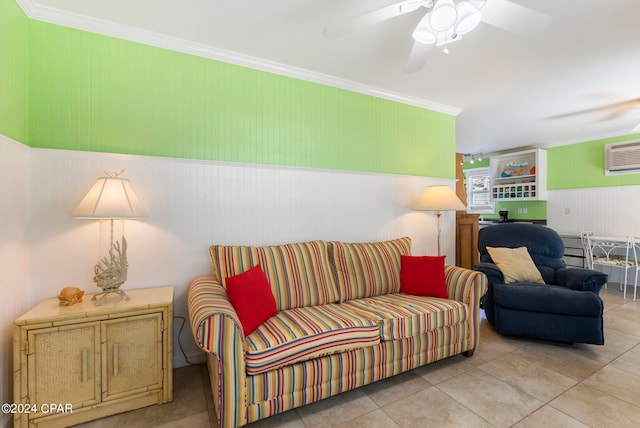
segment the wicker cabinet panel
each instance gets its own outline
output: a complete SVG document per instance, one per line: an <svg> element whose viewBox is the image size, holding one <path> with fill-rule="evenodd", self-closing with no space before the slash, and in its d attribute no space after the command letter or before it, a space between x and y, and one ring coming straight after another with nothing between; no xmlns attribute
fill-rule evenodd
<svg viewBox="0 0 640 428"><path fill-rule="evenodd" d="M150 314L131 318L106 321L102 323L102 337L104 341L102 345L102 352L106 359L103 369L103 399L107 400L121 397L123 393L127 395L134 391L141 390L145 391L162 388L162 317L158 314Z"/></svg>
<svg viewBox="0 0 640 428"><path fill-rule="evenodd" d="M28 336L28 387L31 404L48 403L58 403L62 397L65 403L70 403L76 406L94 404L100 402L100 334L99 323L85 323L80 326L69 326L30 330ZM35 417L46 415L42 412L34 413Z"/></svg>
<svg viewBox="0 0 640 428"><path fill-rule="evenodd" d="M33 411L14 414L14 427L67 427L114 414L172 400L172 313L173 287L162 287L128 291L131 301L114 301L98 307L91 300L91 295L85 297L83 302L67 307L60 305L57 299L47 299L14 321L14 403L32 406ZM60 412L43 411L50 404L61 404L67 411Z"/></svg>

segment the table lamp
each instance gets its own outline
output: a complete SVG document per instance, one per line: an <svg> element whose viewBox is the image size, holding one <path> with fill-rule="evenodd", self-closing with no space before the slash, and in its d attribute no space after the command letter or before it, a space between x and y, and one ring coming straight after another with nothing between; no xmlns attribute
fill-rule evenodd
<svg viewBox="0 0 640 428"><path fill-rule="evenodd" d="M417 202L413 207L414 210L423 211L436 211L437 221L437 240L438 256L440 256L441 212L444 211L459 211L466 210L466 207L450 187L446 185L435 185L428 187Z"/></svg>
<svg viewBox="0 0 640 428"><path fill-rule="evenodd" d="M124 291L120 290L120 286L126 281L128 266L126 253L127 247L127 242L123 234L121 243L114 240L114 219L138 219L148 217L147 213L134 192L128 179L120 177L124 170L119 173L105 173L105 177L99 177L71 214L73 218L84 219L103 219L110 220L110 247L108 256L101 259L94 267L94 282L102 289L102 293L93 296L93 300L97 306L104 304L107 295L114 293L120 296L120 299L131 300Z"/></svg>

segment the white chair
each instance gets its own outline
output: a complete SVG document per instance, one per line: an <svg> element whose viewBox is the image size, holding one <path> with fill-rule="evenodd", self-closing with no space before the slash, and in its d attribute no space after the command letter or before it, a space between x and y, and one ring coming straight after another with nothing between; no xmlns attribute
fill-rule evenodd
<svg viewBox="0 0 640 428"><path fill-rule="evenodd" d="M583 248L586 266L585 267L589 269L593 270L593 264L592 260L593 256L590 244L587 238L588 235L593 235L593 231L580 231L580 237Z"/></svg>
<svg viewBox="0 0 640 428"><path fill-rule="evenodd" d="M613 273L613 269L622 269L624 278L620 283L620 289L624 291L624 296L626 299L626 289L628 282L628 269L636 268L636 279L638 275L636 251L636 247L632 238L628 236L600 236L594 235L589 232L580 235L585 243L585 256L589 268L603 271L609 274ZM638 248L640 251L640 238L638 241ZM634 297L635 295L635 284L634 286Z"/></svg>
<svg viewBox="0 0 640 428"><path fill-rule="evenodd" d="M640 254L640 238L633 236L631 237L633 252L635 273L634 284L634 289L633 300L636 301L638 281L638 276L640 268L639 260ZM625 287L624 294L624 298L626 298L626 285Z"/></svg>

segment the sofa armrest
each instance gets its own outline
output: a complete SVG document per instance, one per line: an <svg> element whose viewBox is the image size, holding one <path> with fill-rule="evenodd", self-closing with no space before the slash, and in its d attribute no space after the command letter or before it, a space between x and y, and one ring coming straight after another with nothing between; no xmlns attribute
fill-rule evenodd
<svg viewBox="0 0 640 428"><path fill-rule="evenodd" d="M194 280L189 287L187 300L190 323L194 338L198 346L209 354L209 358L215 358L217 364L209 364L209 369L217 367L218 373L210 373L216 407L221 427L236 427L246 424L246 375L244 355L245 344L242 326L236 313L228 298L225 288L212 277L201 277Z"/></svg>
<svg viewBox="0 0 640 428"><path fill-rule="evenodd" d="M601 288L608 280L608 275L602 272L581 268L565 268L556 270L556 278L557 284L574 290L583 291L591 291L598 295Z"/></svg>
<svg viewBox="0 0 640 428"><path fill-rule="evenodd" d="M487 290L488 284L486 275L480 272L456 266L447 265L445 268L445 281L449 298L455 300L468 304L470 312L468 321L469 323L467 347L464 354L471 357L479 343L479 322L480 300Z"/></svg>

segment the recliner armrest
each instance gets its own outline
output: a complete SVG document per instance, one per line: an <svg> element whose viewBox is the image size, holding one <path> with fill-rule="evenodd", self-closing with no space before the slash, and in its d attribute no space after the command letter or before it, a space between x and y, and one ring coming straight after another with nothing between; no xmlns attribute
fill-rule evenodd
<svg viewBox="0 0 640 428"><path fill-rule="evenodd" d="M600 291L602 285L606 284L608 280L608 275L602 272L581 268L564 268L556 270L556 281L558 285L580 291L591 291L597 295Z"/></svg>
<svg viewBox="0 0 640 428"><path fill-rule="evenodd" d="M474 269L483 273L486 275L490 284L500 283L504 283L504 276L502 272L498 267L498 266L493 263L485 262L481 262L476 265Z"/></svg>

